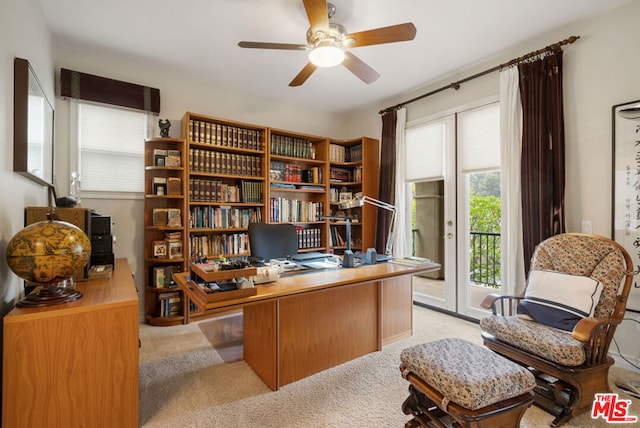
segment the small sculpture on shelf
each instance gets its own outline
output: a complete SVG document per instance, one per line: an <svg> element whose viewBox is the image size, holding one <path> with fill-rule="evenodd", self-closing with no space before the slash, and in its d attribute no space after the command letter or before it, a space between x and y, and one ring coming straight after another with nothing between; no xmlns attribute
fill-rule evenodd
<svg viewBox="0 0 640 428"><path fill-rule="evenodd" d="M158 122L160 130L160 136L164 138L169 137L169 131L171 124L169 120L167 119L163 121L163 119L159 119L159 122Z"/></svg>

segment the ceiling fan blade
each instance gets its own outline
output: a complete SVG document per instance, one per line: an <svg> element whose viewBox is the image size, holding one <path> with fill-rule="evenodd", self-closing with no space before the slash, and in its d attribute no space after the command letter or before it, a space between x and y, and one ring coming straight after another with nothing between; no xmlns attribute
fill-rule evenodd
<svg viewBox="0 0 640 428"><path fill-rule="evenodd" d="M326 0L303 0L304 5L308 18L310 25L311 29L319 29L328 30L329 26L328 9Z"/></svg>
<svg viewBox="0 0 640 428"><path fill-rule="evenodd" d="M294 50L307 50L309 46L300 44L278 43L260 42L244 41L240 41L238 44L239 47L244 48L269 49Z"/></svg>
<svg viewBox="0 0 640 428"><path fill-rule="evenodd" d="M296 76L288 85L293 87L302 85L310 76L315 70L316 70L317 66L310 62L296 75Z"/></svg>
<svg viewBox="0 0 640 428"><path fill-rule="evenodd" d="M377 72L357 57L350 52L346 51L345 54L345 58L342 63L345 67L349 70L364 82L368 84L373 82L377 80L380 76Z"/></svg>
<svg viewBox="0 0 640 428"><path fill-rule="evenodd" d="M416 34L416 29L413 23L406 23L385 27L346 35L344 39L351 39L355 41L351 43L347 42L345 45L349 48L404 41L413 40Z"/></svg>

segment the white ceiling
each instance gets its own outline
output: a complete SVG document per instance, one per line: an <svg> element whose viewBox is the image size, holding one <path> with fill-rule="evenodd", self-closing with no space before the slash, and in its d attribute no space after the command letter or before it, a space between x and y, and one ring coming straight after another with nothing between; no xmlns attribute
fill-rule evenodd
<svg viewBox="0 0 640 428"><path fill-rule="evenodd" d="M343 67L319 69L300 87L287 86L307 62L307 51L241 49L236 44L242 40L305 44L308 21L301 0L40 0L47 21L55 38L64 43L77 43L111 54L133 56L179 68L183 76L212 80L215 85L329 111L345 111L387 99L492 56L512 46L579 19L603 13L631 0L332 0L338 10L332 20L345 26L349 33L413 21L418 33L413 41L355 48L351 51L382 76L372 84L365 84Z"/></svg>

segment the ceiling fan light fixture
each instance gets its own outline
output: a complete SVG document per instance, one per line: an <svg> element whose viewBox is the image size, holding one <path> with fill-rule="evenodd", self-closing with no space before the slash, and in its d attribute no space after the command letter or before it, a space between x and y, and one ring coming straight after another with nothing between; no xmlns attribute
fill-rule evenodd
<svg viewBox="0 0 640 428"><path fill-rule="evenodd" d="M324 43L320 42L309 54L309 58L310 62L319 67L331 67L336 66L342 63L345 57L344 51L340 48L331 43Z"/></svg>

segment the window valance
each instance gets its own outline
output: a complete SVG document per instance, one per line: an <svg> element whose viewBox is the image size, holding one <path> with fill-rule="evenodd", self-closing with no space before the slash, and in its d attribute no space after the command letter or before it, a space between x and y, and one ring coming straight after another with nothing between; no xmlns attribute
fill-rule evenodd
<svg viewBox="0 0 640 428"><path fill-rule="evenodd" d="M147 111L159 114L160 110L160 93L159 89L149 87L66 69L61 68L61 96L85 100L120 106Z"/></svg>

